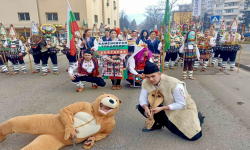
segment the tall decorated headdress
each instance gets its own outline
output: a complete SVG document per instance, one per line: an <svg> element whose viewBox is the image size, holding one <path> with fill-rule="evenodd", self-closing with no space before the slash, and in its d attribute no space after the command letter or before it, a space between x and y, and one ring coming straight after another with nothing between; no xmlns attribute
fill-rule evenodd
<svg viewBox="0 0 250 150"><path fill-rule="evenodd" d="M56 27L54 25L50 24L45 24L41 25L40 29L42 33L46 36L50 36L56 32Z"/></svg>
<svg viewBox="0 0 250 150"><path fill-rule="evenodd" d="M32 48L36 48L38 45L42 40L43 39L42 36L40 36L38 27L37 26L33 20L31 23L30 34L31 32L30 43L30 44Z"/></svg>
<svg viewBox="0 0 250 150"><path fill-rule="evenodd" d="M196 32L194 30L190 30L187 35L187 38L186 39L188 44L194 44L196 39L195 40L196 36Z"/></svg>
<svg viewBox="0 0 250 150"><path fill-rule="evenodd" d="M200 21L199 20L196 24L195 28L196 30L196 32L201 32L202 30L203 23Z"/></svg>
<svg viewBox="0 0 250 150"><path fill-rule="evenodd" d="M110 31L110 27L108 27L104 29L106 30L104 31Z"/></svg>
<svg viewBox="0 0 250 150"><path fill-rule="evenodd" d="M224 31L224 33L227 29L227 26L224 20L221 22L220 31Z"/></svg>
<svg viewBox="0 0 250 150"><path fill-rule="evenodd" d="M16 31L13 25L14 24L11 24L9 30L9 36L15 36L16 38Z"/></svg>
<svg viewBox="0 0 250 150"><path fill-rule="evenodd" d="M171 34L176 34L176 25L177 25L175 21L174 21L171 28Z"/></svg>
<svg viewBox="0 0 250 150"><path fill-rule="evenodd" d="M6 35L6 31L2 23L0 23L0 40L7 40Z"/></svg>
<svg viewBox="0 0 250 150"><path fill-rule="evenodd" d="M186 36L188 32L188 24L186 23L185 22L182 26L182 36Z"/></svg>
<svg viewBox="0 0 250 150"><path fill-rule="evenodd" d="M237 32L238 26L237 20L238 19L234 18L230 26L230 31L233 31Z"/></svg>
<svg viewBox="0 0 250 150"><path fill-rule="evenodd" d="M176 29L176 34L179 35L180 35L181 31L181 25L179 24L177 24Z"/></svg>

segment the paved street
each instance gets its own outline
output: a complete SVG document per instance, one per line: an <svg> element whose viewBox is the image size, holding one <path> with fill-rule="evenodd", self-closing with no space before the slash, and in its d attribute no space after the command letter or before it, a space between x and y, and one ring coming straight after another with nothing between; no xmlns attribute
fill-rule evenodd
<svg viewBox="0 0 250 150"><path fill-rule="evenodd" d="M49 74L43 78L40 74L31 74L28 62L26 65L29 71L27 75L20 74L11 76L12 77L0 73L0 123L1 123L13 117L34 114L57 114L64 107L73 103L82 101L93 102L97 96L103 92L108 93L115 94L122 102L120 109L115 116L116 126L114 130L108 137L101 141L95 143L93 150L106 149L137 150L151 150L155 149L164 150L162 149L176 150L250 150L250 108L250 94L249 89L250 73L240 68L240 73L235 72L230 72L228 67L224 72L219 71L220 67L208 68L206 73L195 72L194 76L197 80L186 80L187 85L187 89L196 103L199 111L206 117L202 128L203 132L203 136L200 140L193 142L187 141L169 132L166 128L148 133L140 132L144 126L145 119L135 108L138 103L138 99L140 92L140 88L131 88L123 81L122 83L123 89L119 91L113 91L110 89L111 85L110 81L106 80L107 84L105 88L100 88L97 90L92 89L90 83L87 82L85 91L78 93L75 92L76 86L72 84L67 73L65 71L68 66L68 62L64 54L58 57L60 75ZM20 149L32 141L36 136L24 134L11 134L0 144L0 150L15 150ZM180 79L181 75L181 68L179 66L174 70L165 70L166 74ZM72 146L67 146L61 150L72 150ZM83 143L77 145L77 149L82 149Z"/></svg>

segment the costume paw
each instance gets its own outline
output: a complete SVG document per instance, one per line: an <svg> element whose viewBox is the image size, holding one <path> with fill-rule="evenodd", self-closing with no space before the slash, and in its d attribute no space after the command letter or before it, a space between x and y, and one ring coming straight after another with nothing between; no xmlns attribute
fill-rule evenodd
<svg viewBox="0 0 250 150"><path fill-rule="evenodd" d="M65 130L64 140L68 140L70 137L70 135L76 135L75 128L74 130L73 126L69 127L71 126L67 126L66 125Z"/></svg>
<svg viewBox="0 0 250 150"><path fill-rule="evenodd" d="M93 140L90 145L84 145L83 148L86 149L90 149L92 146L93 148L94 142Z"/></svg>

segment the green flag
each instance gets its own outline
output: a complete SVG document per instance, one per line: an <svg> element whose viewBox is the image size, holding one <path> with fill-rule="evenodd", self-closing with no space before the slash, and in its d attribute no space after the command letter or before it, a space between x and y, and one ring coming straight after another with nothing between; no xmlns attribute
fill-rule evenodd
<svg viewBox="0 0 250 150"><path fill-rule="evenodd" d="M162 25L164 27L165 27L164 39L165 45L165 51L169 49L170 49L170 13L169 0L166 0L166 6L164 19Z"/></svg>

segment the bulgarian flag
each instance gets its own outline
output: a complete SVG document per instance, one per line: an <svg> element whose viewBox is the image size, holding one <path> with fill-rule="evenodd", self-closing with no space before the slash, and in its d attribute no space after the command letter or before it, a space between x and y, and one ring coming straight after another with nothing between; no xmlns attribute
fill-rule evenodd
<svg viewBox="0 0 250 150"><path fill-rule="evenodd" d="M66 45L70 50L70 55L74 56L76 52L76 49L74 41L75 39L75 32L78 31L79 31L79 27L75 18L74 13L73 13L69 3L68 0L67 1L68 5L67 14L67 45Z"/></svg>
<svg viewBox="0 0 250 150"><path fill-rule="evenodd" d="M164 19L162 25L163 26L165 27L164 39L165 45L165 51L169 49L170 49L170 13L169 0L166 0L166 6Z"/></svg>

